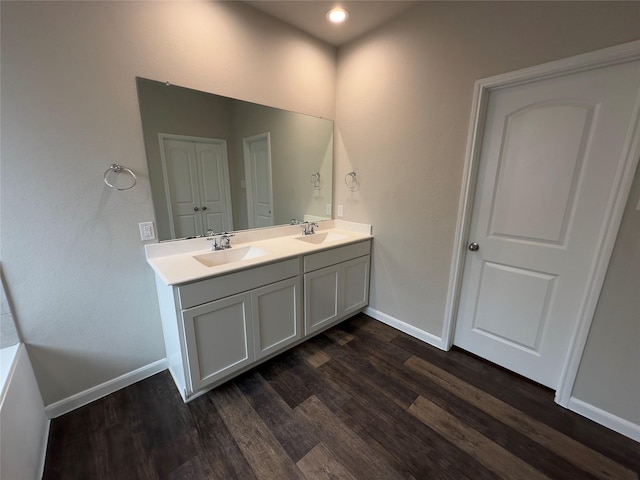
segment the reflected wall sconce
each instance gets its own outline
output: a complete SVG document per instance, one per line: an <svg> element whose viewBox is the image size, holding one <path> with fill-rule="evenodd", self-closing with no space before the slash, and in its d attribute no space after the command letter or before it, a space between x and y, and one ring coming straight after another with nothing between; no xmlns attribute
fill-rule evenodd
<svg viewBox="0 0 640 480"><path fill-rule="evenodd" d="M320 173L318 172L311 174L311 183L314 189L319 190L320 190Z"/></svg>

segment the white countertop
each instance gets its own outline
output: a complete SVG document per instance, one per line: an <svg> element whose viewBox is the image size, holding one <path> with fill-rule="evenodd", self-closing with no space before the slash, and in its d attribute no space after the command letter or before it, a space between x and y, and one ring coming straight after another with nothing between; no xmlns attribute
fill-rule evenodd
<svg viewBox="0 0 640 480"><path fill-rule="evenodd" d="M300 240L302 227L298 225L251 230L235 232L231 240L232 250L250 246L259 248L268 252L266 255L212 267L205 266L193 257L211 252L212 240L201 238L173 241L145 245L147 261L161 280L168 285L175 285L220 275L260 265L317 252L328 249L361 241L372 237L370 225L334 220L320 222L315 235L330 232L340 234L344 238L319 244L315 244Z"/></svg>

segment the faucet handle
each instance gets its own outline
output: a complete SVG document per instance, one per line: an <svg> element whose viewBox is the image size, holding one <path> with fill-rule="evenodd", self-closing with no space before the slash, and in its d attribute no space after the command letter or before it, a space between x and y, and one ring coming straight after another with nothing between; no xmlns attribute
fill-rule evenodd
<svg viewBox="0 0 640 480"><path fill-rule="evenodd" d="M319 227L317 226L319 225L315 222L311 222L310 224L309 222L309 234L314 234L315 232L315 228Z"/></svg>

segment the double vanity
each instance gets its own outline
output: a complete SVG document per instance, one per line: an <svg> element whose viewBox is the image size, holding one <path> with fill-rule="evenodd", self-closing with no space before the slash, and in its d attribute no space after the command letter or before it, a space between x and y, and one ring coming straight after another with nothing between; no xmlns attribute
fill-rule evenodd
<svg viewBox="0 0 640 480"><path fill-rule="evenodd" d="M184 401L191 399L360 311L368 304L371 242L371 226L336 220L323 221L313 234L303 235L299 225L236 232L231 239L231 248L212 252L213 239L200 238L145 245L147 260L155 272L157 291L161 313L168 367Z"/></svg>

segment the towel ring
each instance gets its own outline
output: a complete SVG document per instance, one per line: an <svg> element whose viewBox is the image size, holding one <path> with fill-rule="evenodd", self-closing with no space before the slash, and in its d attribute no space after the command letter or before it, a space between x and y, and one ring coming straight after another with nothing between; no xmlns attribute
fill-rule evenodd
<svg viewBox="0 0 640 480"><path fill-rule="evenodd" d="M345 185L353 191L357 190L357 189L359 185L355 171L354 171L347 173L345 176Z"/></svg>
<svg viewBox="0 0 640 480"><path fill-rule="evenodd" d="M129 169L118 164L113 164L104 172L104 182L106 185L119 191L125 191L131 189L135 186L137 182L137 178L133 171ZM110 172L118 174L124 172L128 174L132 177L133 181L132 185L128 187L124 188L120 188L109 182L108 178L107 178Z"/></svg>

